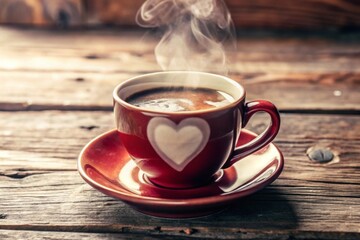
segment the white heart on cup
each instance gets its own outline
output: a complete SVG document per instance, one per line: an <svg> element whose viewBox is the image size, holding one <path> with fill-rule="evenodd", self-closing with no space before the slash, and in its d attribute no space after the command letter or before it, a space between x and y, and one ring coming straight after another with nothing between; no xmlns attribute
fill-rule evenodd
<svg viewBox="0 0 360 240"><path fill-rule="evenodd" d="M150 143L158 155L170 166L177 171L180 172L203 150L209 139L210 133L210 128L207 122L200 118L188 118L181 121L178 125L166 118L162 117L154 117L149 122L147 128L147 135Z"/></svg>

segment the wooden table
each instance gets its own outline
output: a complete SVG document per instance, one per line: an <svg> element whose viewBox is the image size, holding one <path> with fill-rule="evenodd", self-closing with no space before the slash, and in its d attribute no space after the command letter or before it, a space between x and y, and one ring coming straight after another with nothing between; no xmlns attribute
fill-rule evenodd
<svg viewBox="0 0 360 240"><path fill-rule="evenodd" d="M360 34L316 36L303 35L239 34L238 51L231 56L231 76L246 87L249 99L263 98L273 101L280 109L282 120L281 130L275 142L285 155L285 168L279 179L258 193L240 200L236 205L220 213L201 218L184 220L171 220L149 217L134 211L122 202L104 195L92 188L82 180L76 169L76 159L83 146L94 137L114 127L111 92L114 86L131 76L159 70L154 58L153 51L157 38L139 31L127 30L58 31L0 28L0 239L145 239L202 238L250 239L360 239L360 76ZM310 160L307 154L312 148L328 150L335 156L329 163L318 163ZM250 130L258 132L264 130L266 117L260 114L247 126Z"/></svg>

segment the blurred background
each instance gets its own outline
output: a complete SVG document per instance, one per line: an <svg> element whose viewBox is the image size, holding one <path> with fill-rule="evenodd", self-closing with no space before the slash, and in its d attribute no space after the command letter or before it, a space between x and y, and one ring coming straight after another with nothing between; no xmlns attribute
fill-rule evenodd
<svg viewBox="0 0 360 240"><path fill-rule="evenodd" d="M226 0L236 27L239 29L261 29L315 31L323 30L328 31L355 31L360 29L360 0L303 0L299 1L279 0ZM71 27L108 26L136 26L134 17L141 4L145 1L141 0L40 0L0 0L0 23L6 24L25 25L29 25L41 27L51 27L55 26L64 28Z"/></svg>

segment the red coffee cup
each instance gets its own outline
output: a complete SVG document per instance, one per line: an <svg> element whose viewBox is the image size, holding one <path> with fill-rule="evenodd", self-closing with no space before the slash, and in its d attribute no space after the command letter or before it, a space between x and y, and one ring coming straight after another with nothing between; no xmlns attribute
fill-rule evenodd
<svg viewBox="0 0 360 240"><path fill-rule="evenodd" d="M169 188L190 188L209 183L220 169L229 167L236 162L262 148L271 142L278 133L280 125L280 117L276 108L271 102L260 100L245 102L245 90L241 85L228 77L202 72L176 71L158 72L134 77L118 85L113 91L115 120L117 129L123 144L131 157L143 172L148 180L157 185ZM192 111L173 112L159 111L142 108L132 105L125 101L131 96L142 91L164 87L175 87L206 88L224 92L231 96L234 100L224 106L208 109ZM254 113L262 111L268 113L271 120L269 125L265 131L248 144L236 148L236 143L241 134L241 128L245 126Z"/></svg>

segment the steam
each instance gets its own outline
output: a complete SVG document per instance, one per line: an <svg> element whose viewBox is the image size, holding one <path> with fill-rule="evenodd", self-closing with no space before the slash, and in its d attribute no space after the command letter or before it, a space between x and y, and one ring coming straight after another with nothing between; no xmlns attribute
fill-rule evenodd
<svg viewBox="0 0 360 240"><path fill-rule="evenodd" d="M225 4L222 0L147 0L142 6L137 15L137 22L140 26L147 27L157 27L164 28L165 32L161 40L155 48L155 56L158 63L163 70L189 70L213 72L226 75L228 71L225 50L225 46L229 46L235 48L235 37L234 30L230 14Z"/></svg>

